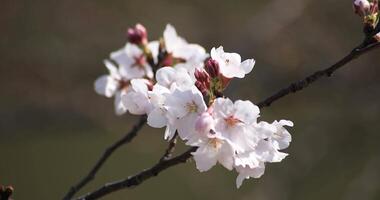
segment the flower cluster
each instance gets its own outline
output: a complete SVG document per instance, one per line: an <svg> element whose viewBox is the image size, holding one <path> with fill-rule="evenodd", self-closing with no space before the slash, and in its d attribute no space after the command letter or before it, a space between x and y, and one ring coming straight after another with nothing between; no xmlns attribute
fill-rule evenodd
<svg viewBox="0 0 380 200"><path fill-rule="evenodd" d="M197 169L202 172L211 169L215 164L219 163L229 170L235 169L239 174L236 181L237 187L241 186L243 180L251 177L258 178L263 175L266 162L279 162L288 155L279 151L288 147L291 140L291 136L284 126L293 126L292 121L282 120L269 123L258 120L260 108L249 101L238 100L233 101L223 95L223 92L233 78L243 78L252 71L255 64L255 59L242 60L240 54L224 52L223 47L213 48L209 55L201 45L188 43L185 39L179 36L173 26L167 25L162 38L157 41L148 42L146 29L141 25L128 30L128 42L125 47L111 54L109 59L104 62L110 73L97 79L95 83L95 89L98 93L107 97L115 97L115 106L117 114L129 113L139 115L147 115L147 122L151 127L160 128L166 127L164 139L169 140L177 134L187 145L198 147L193 154Z"/></svg>
<svg viewBox="0 0 380 200"><path fill-rule="evenodd" d="M379 21L379 4L378 0L354 0L353 3L354 12L358 15L363 19L364 26L364 30L365 34L372 34L372 33L375 29ZM380 34L377 34L373 37L377 40L380 41Z"/></svg>

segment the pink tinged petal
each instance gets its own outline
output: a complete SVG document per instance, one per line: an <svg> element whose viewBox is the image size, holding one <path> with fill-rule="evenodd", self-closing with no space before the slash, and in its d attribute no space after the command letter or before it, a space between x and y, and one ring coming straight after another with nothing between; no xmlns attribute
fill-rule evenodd
<svg viewBox="0 0 380 200"><path fill-rule="evenodd" d="M147 123L152 127L157 128L161 128L165 126L166 126L167 122L164 111L159 108L156 108L148 114Z"/></svg>
<svg viewBox="0 0 380 200"><path fill-rule="evenodd" d="M258 134L259 132L259 137L263 138L262 139L271 137L277 130L276 126L272 124L270 124L264 121L262 121L254 125L253 128L255 129Z"/></svg>
<svg viewBox="0 0 380 200"><path fill-rule="evenodd" d="M233 169L234 161L234 153L233 149L230 144L226 141L225 140L221 148L219 149L218 158L219 163L225 167L226 169L231 170Z"/></svg>
<svg viewBox="0 0 380 200"><path fill-rule="evenodd" d="M228 117L234 113L234 105L232 101L230 99L226 98L220 98L222 97L215 99L213 106L213 112L218 118L222 118ZM221 119L223 120L225 119Z"/></svg>
<svg viewBox="0 0 380 200"><path fill-rule="evenodd" d="M148 90L148 80L144 79L132 79L131 81L131 85L134 91L137 92L144 94L147 96Z"/></svg>
<svg viewBox="0 0 380 200"><path fill-rule="evenodd" d="M118 68L111 62L109 60L105 60L103 61L110 74L111 77L115 79L119 79L117 80L121 79L121 76L120 76Z"/></svg>
<svg viewBox="0 0 380 200"><path fill-rule="evenodd" d="M280 152L274 147L273 143L269 141L261 140L255 150L260 159L266 162L281 162L288 154L281 152Z"/></svg>
<svg viewBox="0 0 380 200"><path fill-rule="evenodd" d="M197 118L197 114L193 113L190 114L185 116L182 119L176 120L175 126L176 126L179 135L182 140L186 140L196 133L195 128L195 122Z"/></svg>
<svg viewBox="0 0 380 200"><path fill-rule="evenodd" d="M131 58L140 57L143 53L141 49L136 45L135 44L127 43L125 49L127 56L129 56Z"/></svg>
<svg viewBox="0 0 380 200"><path fill-rule="evenodd" d="M145 69L139 67L133 66L127 66L121 65L120 68L120 73L125 79L129 79L142 78L146 75L146 73Z"/></svg>
<svg viewBox="0 0 380 200"><path fill-rule="evenodd" d="M157 63L157 60L159 52L159 42L157 41L151 41L153 42L149 42L148 47L151 52L155 63Z"/></svg>
<svg viewBox="0 0 380 200"><path fill-rule="evenodd" d="M178 90L176 90L170 95L168 95L165 101L165 105L167 106L168 112L168 113L172 118L179 119L183 117L188 113L186 105L187 100L182 92Z"/></svg>
<svg viewBox="0 0 380 200"><path fill-rule="evenodd" d="M195 159L197 169L201 172L203 172L207 171L217 164L217 152L212 148L208 147L208 145L204 145L204 146L199 147L196 152L192 153L193 157L194 155L194 161Z"/></svg>
<svg viewBox="0 0 380 200"><path fill-rule="evenodd" d="M251 168L258 167L260 163L259 158L256 154L255 152L244 152L246 153L236 154L234 158L234 162L235 166L247 167Z"/></svg>
<svg viewBox="0 0 380 200"><path fill-rule="evenodd" d="M146 94L139 92L133 91L131 91L121 97L122 103L124 106L131 114L140 115L148 113L152 110L152 106L150 103L148 98Z"/></svg>
<svg viewBox="0 0 380 200"><path fill-rule="evenodd" d="M248 101L237 100L234 105L235 109L236 109L234 117L235 117L246 124L246 125L250 125L251 124L256 123L256 121L259 116L260 111L258 107L251 102L247 100Z"/></svg>
<svg viewBox="0 0 380 200"><path fill-rule="evenodd" d="M165 46L168 51L168 52L173 53L176 49L177 48L182 46L183 45L187 44L187 42L182 38L178 36L176 31L174 27L172 25L168 24L167 25L164 31L164 36Z"/></svg>
<svg viewBox="0 0 380 200"><path fill-rule="evenodd" d="M160 68L156 73L156 77L157 83L165 87L170 88L170 86L175 80L176 74L176 70L174 68L170 67L162 67L164 68Z"/></svg>
<svg viewBox="0 0 380 200"><path fill-rule="evenodd" d="M264 163L260 163L260 166L258 167L252 168L244 167L246 168L238 167L237 170L239 174L236 180L236 184L237 188L240 188L242 184L245 179L254 178L259 178L263 175L265 171L265 167Z"/></svg>
<svg viewBox="0 0 380 200"><path fill-rule="evenodd" d="M195 128L197 132L204 136L205 136L210 133L210 131L215 129L215 122L212 116L207 112L203 112L202 114L197 117L195 124Z"/></svg>
<svg viewBox="0 0 380 200"><path fill-rule="evenodd" d="M277 151L275 151L273 155L272 160L268 161L271 162L281 162L284 158L288 156L288 154L286 153L281 152Z"/></svg>
<svg viewBox="0 0 380 200"><path fill-rule="evenodd" d="M116 115L121 115L125 113L126 113L127 109L124 106L121 101L121 92L117 92L115 96L114 103L114 107Z"/></svg>
<svg viewBox="0 0 380 200"><path fill-rule="evenodd" d="M283 126L286 126L293 127L293 125L294 125L292 121L286 120L280 120L279 123L280 124Z"/></svg>
<svg viewBox="0 0 380 200"><path fill-rule="evenodd" d="M185 59L188 62L194 62L192 63L202 62L206 56L207 55L204 48L199 45L195 44L186 44L177 48L176 51L173 52L173 56L179 58Z"/></svg>
<svg viewBox="0 0 380 200"><path fill-rule="evenodd" d="M240 66L242 70L243 70L245 74L247 74L251 72L255 64L255 60L253 59L249 59L245 60L244 62L242 62Z"/></svg>
<svg viewBox="0 0 380 200"><path fill-rule="evenodd" d="M293 126L293 123L290 121L284 120L279 121L281 122L274 121L273 124L277 129L274 133L271 138L272 143L276 149L280 150L288 147L292 139L291 135L290 134L283 126L287 125L288 126Z"/></svg>
<svg viewBox="0 0 380 200"><path fill-rule="evenodd" d="M124 47L121 49L111 53L110 56L110 58L116 62L120 67L127 67L129 68L134 64L135 60L127 55Z"/></svg>
<svg viewBox="0 0 380 200"><path fill-rule="evenodd" d="M103 75L96 80L94 84L94 88L97 93L101 95L103 95L109 98L115 95L115 94L118 89L119 85L118 81L107 75Z"/></svg>

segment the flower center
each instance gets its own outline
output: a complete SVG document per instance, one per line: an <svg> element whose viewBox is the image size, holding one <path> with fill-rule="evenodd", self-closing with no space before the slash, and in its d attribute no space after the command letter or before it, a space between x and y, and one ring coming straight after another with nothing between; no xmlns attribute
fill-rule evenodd
<svg viewBox="0 0 380 200"><path fill-rule="evenodd" d="M241 121L233 116L230 116L224 119L226 124L227 124L228 127L232 127L236 125L237 123L241 122Z"/></svg>
<svg viewBox="0 0 380 200"><path fill-rule="evenodd" d="M210 145L215 149L219 149L223 143L223 141L217 138L211 138L208 143Z"/></svg>
<svg viewBox="0 0 380 200"><path fill-rule="evenodd" d="M226 65L228 65L230 62L230 60L228 59L225 60Z"/></svg>
<svg viewBox="0 0 380 200"><path fill-rule="evenodd" d="M196 113L198 109L198 107L196 103L192 101L192 102L187 103L186 106L188 112L191 113Z"/></svg>
<svg viewBox="0 0 380 200"><path fill-rule="evenodd" d="M128 86L129 88L130 82L129 81L121 80L119 80L119 90L127 90Z"/></svg>
<svg viewBox="0 0 380 200"><path fill-rule="evenodd" d="M145 57L146 56L142 55L134 58L135 61L134 66L136 66L142 68L143 68L146 62Z"/></svg>

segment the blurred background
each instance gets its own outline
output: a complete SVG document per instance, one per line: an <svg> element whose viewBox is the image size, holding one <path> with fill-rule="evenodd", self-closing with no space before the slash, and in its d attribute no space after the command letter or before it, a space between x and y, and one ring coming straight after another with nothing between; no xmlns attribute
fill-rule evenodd
<svg viewBox="0 0 380 200"><path fill-rule="evenodd" d="M118 118L113 111L113 100L97 95L93 89L94 79L107 72L101 61L113 51L123 46L126 41L125 33L127 28L139 22L148 27L150 40L160 37L166 24L173 24L179 33L189 41L203 45L208 51L214 46L224 45L226 51L241 53L243 58L255 58L257 62L253 71L246 79L234 80L228 91L228 96L234 99L248 99L256 103L292 82L333 63L345 55L362 40L361 19L352 13L351 1L335 0L256 0L209 0L154 0L118 0L110 1L98 0L66 1L46 0L1 0L0 15L0 153L0 184L13 185L15 189L14 199L61 199L68 188L87 172L105 148L128 131L138 117L127 115ZM235 187L236 174L217 166L207 173L198 173L193 162L174 167L147 181L135 189L118 192L103 198L108 200L131 199L248 199L263 200L380 199L380 122L380 86L379 50L375 50L350 63L329 79L325 78L299 93L290 95L262 110L262 119L270 121L285 118L295 122L295 127L291 129L293 140L286 152L291 153L282 163L268 164L263 178L247 180L238 191ZM126 177L154 164L164 151L166 144L163 140L163 130L145 127L138 137L129 145L116 152L101 170L95 180L78 194L83 194L109 181ZM185 148L179 146L177 153Z"/></svg>

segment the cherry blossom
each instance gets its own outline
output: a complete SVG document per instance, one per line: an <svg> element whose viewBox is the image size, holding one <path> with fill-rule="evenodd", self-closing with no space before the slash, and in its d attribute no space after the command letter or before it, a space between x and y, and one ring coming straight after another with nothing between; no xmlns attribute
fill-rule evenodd
<svg viewBox="0 0 380 200"><path fill-rule="evenodd" d="M172 25L168 24L164 31L164 37L165 47L168 54L167 58L165 60L165 65L175 66L185 68L188 72L190 76L194 79L194 73L196 68L202 68L204 60L208 57L208 55L203 47L197 44L190 44L183 38L178 35L175 29Z"/></svg>
<svg viewBox="0 0 380 200"><path fill-rule="evenodd" d="M199 114L204 112L207 108L202 95L200 91L194 86L189 89L185 89L177 88L167 97L165 103L167 107L167 115L169 123L177 130L180 137L185 140L191 137L195 132L195 122ZM173 130L172 129L168 135L174 135Z"/></svg>
<svg viewBox="0 0 380 200"><path fill-rule="evenodd" d="M152 109L152 105L148 96L148 92L149 90L148 86L151 84L149 80L143 79L132 79L131 81L131 85L130 90L121 96L121 101L124 107L132 114L140 115L149 113Z"/></svg>
<svg viewBox="0 0 380 200"><path fill-rule="evenodd" d="M219 163L229 170L232 170L234 165L233 162L234 162L233 157L234 153L233 148L231 144L228 139L220 135L210 135L209 137L200 139L197 144L198 148L193 154L197 169L201 172L207 171L215 165ZM190 145L194 145L193 141Z"/></svg>
<svg viewBox="0 0 380 200"><path fill-rule="evenodd" d="M245 101L239 100L234 103L228 98L217 98L213 105L213 115L216 120L215 131L222 134L226 138L228 138L231 142L235 144L236 149L235 150L239 152L243 152L254 147L256 144L257 138L259 138L259 135L254 133L254 130L252 126L256 121L259 116L259 108L255 105L249 101Z"/></svg>
<svg viewBox="0 0 380 200"><path fill-rule="evenodd" d="M216 61L218 62L220 69L221 74L227 78L244 78L245 75L251 72L255 63L255 59L248 59L242 62L241 61L241 57L239 54L235 53L228 53L224 52L223 48L221 45L220 47L216 49L214 47L211 51L211 58Z"/></svg>
<svg viewBox="0 0 380 200"><path fill-rule="evenodd" d="M94 84L95 90L98 94L102 95L108 98L114 97L115 95L115 102L114 102L116 114L120 115L126 112L126 111L125 107L121 104L121 94L124 93L128 90L128 79L122 75L119 68L118 68L111 62L105 59L104 63L109 72L109 74L107 75L103 75L96 80Z"/></svg>
<svg viewBox="0 0 380 200"><path fill-rule="evenodd" d="M240 54L224 52L223 47L212 48L210 59L204 48L197 44L191 44L177 34L173 26L167 25L160 43L156 41L148 42L146 28L139 24L128 30L128 42L125 47L112 53L110 57L114 62L106 60L105 64L110 74L98 78L95 82L95 89L97 93L109 98L114 97L116 114L122 114L126 112L137 115L147 115L147 125L156 128L165 128L164 135L165 141L173 138L176 133L189 146L197 147L196 151L192 153L197 169L201 172L207 171L217 164L220 164L229 170L235 170L238 174L235 186L240 187L245 179L262 177L267 163L281 162L288 154L281 151L289 146L292 138L286 127L293 127L293 122L286 120L274 121L270 123L263 121L259 121L260 113L259 107L247 100L232 100L225 96L224 91L233 77L242 78L251 72L255 63L255 59L248 59L242 62Z"/></svg>
<svg viewBox="0 0 380 200"><path fill-rule="evenodd" d="M124 48L111 53L110 58L114 60L120 67L120 71L127 79L140 78L145 78L143 77L152 78L153 76L152 68L148 62L146 56L141 48L135 44L127 43ZM158 46L158 42L152 42L148 44L148 47L153 54L157 54Z"/></svg>

